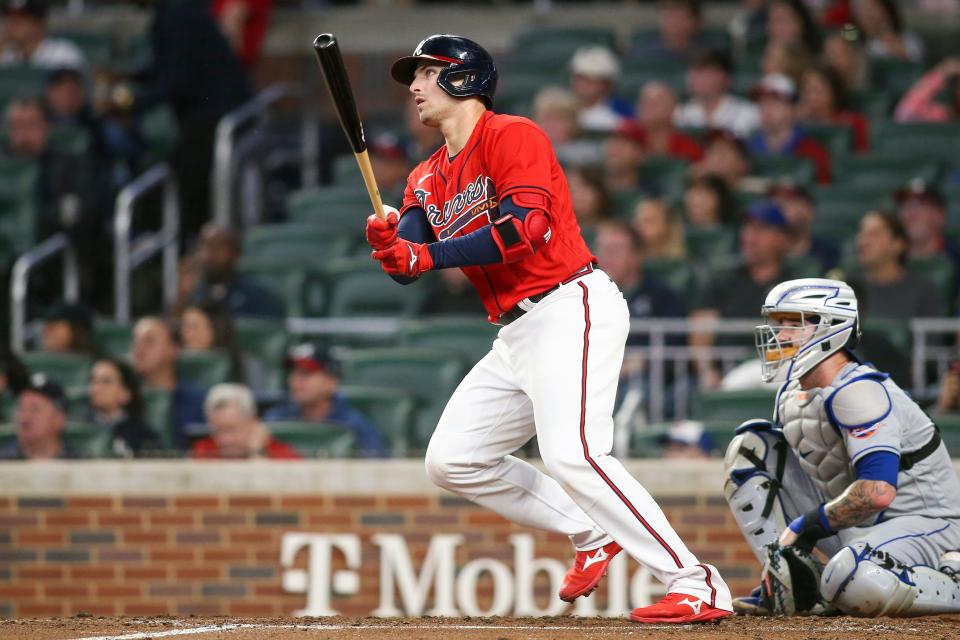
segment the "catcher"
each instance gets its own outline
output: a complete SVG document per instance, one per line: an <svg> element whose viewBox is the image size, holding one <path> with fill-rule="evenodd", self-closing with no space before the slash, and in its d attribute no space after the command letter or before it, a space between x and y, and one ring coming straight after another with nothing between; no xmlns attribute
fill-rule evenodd
<svg viewBox="0 0 960 640"><path fill-rule="evenodd" d="M776 399L773 420L752 420L741 424L725 455L725 495L739 526L763 567L760 587L750 596L733 600L736 612L775 615L840 612L858 616L912 616L960 611L960 517L960 484L936 425L888 376L861 362L852 351L860 335L857 301L853 291L845 282L823 279L801 279L781 283L770 292L761 311L765 322L755 330L764 381L783 380Z"/></svg>

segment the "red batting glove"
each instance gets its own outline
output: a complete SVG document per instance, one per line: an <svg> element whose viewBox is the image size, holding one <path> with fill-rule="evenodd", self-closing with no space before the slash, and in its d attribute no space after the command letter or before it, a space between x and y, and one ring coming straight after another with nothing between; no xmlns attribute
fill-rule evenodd
<svg viewBox="0 0 960 640"><path fill-rule="evenodd" d="M373 251L371 255L376 260L380 261L383 270L388 274L394 276L402 276L414 278L433 268L433 260L429 252L427 244L414 243L398 237L395 242L385 249Z"/></svg>
<svg viewBox="0 0 960 640"><path fill-rule="evenodd" d="M399 216L396 210L385 206L386 218L382 219L375 215L370 215L367 219L365 231L367 243L375 250L381 250L385 249L395 242L397 238L397 232Z"/></svg>

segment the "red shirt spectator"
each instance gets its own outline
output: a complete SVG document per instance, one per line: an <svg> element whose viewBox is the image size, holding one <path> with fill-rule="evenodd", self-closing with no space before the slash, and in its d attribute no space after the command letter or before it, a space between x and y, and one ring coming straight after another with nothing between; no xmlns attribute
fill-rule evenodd
<svg viewBox="0 0 960 640"><path fill-rule="evenodd" d="M252 69L259 60L269 21L273 0L212 0L212 12L236 54L248 69Z"/></svg>
<svg viewBox="0 0 960 640"><path fill-rule="evenodd" d="M294 448L281 442L274 437L270 436L266 444L256 457L271 459L302 459L302 455ZM215 441L212 437L206 437L196 442L192 447L191 456L196 459L231 459L231 457L223 455Z"/></svg>
<svg viewBox="0 0 960 640"><path fill-rule="evenodd" d="M960 58L947 58L926 74L912 86L896 107L895 118L896 122L947 122L960 117ZM938 95L949 84L948 105L936 100Z"/></svg>
<svg viewBox="0 0 960 640"><path fill-rule="evenodd" d="M679 158L692 162L698 162L703 156L703 150L695 140L677 130L673 123L673 116L678 103L677 96L669 86L662 82L650 81L643 86L638 96L635 107L638 120L626 120L621 124L620 132L636 141L650 154Z"/></svg>

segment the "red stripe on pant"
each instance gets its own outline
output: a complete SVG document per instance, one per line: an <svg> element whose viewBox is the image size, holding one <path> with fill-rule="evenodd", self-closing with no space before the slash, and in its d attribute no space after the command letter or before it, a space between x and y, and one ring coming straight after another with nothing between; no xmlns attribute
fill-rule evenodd
<svg viewBox="0 0 960 640"><path fill-rule="evenodd" d="M581 282L577 282L583 292L583 302L585 313L585 326L583 344L582 378L580 424L580 435L585 459L643 526L660 544L669 554L675 563L678 569L682 569L683 565L674 551L642 516L634 506L590 456L585 433L585 423L587 388L587 370L589 343L590 317L588 295L588 288Z"/></svg>
<svg viewBox="0 0 960 640"><path fill-rule="evenodd" d="M709 603L711 607L715 607L716 595L716 590L712 583L711 576L712 578L712 573L707 565L701 563L701 564L696 565L704 569L706 576L706 585L710 588L711 592L710 602Z"/></svg>

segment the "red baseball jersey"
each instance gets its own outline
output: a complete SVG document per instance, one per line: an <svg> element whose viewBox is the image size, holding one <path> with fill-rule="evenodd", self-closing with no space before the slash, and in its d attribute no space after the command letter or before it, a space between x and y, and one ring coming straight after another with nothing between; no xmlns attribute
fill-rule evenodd
<svg viewBox="0 0 960 640"><path fill-rule="evenodd" d="M595 260L583 239L572 206L567 181L546 135L530 119L487 112L479 120L466 145L456 157L450 159L444 146L414 169L408 178L400 216L413 207L423 208L438 242L466 234L491 224L499 215L498 203L501 199L518 192L534 192L546 196L551 233L549 240L544 247L526 258L510 264L499 263L462 268L478 292L491 319L495 319L527 297L547 290Z"/></svg>

